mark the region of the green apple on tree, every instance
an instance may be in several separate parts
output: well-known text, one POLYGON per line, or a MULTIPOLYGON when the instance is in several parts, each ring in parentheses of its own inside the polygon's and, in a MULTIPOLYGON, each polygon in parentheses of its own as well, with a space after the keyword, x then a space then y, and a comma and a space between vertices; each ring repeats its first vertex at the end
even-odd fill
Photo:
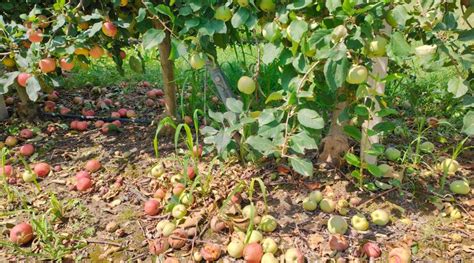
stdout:
POLYGON ((243 93, 248 95, 252 94, 255 90, 256 89, 256 85, 255 81, 251 78, 247 76, 243 76, 239 79, 238 83, 238 87, 239 91, 243 93))
POLYGON ((351 84, 359 84, 363 83, 367 80, 368 72, 366 67, 362 65, 353 65, 349 70, 347 77, 346 76, 346 81, 351 84))
POLYGON ((221 6, 217 8, 214 16, 215 19, 220 20, 225 22, 229 21, 232 17, 232 12, 228 7, 224 6, 221 6))

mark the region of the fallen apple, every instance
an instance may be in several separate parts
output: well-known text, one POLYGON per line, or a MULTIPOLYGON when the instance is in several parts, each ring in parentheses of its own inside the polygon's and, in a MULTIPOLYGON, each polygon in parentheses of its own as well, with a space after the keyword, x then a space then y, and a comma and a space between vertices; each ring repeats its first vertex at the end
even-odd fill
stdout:
POLYGON ((336 215, 335 216, 331 216, 331 218, 329 219, 327 224, 328 230, 331 234, 345 234, 348 228, 348 225, 344 218, 340 216, 336 215))
POLYGON ((436 166, 437 170, 443 173, 447 173, 448 175, 452 175, 456 173, 459 168, 459 164, 456 160, 448 158, 445 158, 441 163, 436 166))
POLYGON ((310 198, 311 197, 305 197, 307 198, 303 199, 303 209, 307 211, 313 211, 317 209, 317 202, 310 198))
POLYGON ((30 139, 34 136, 33 132, 29 129, 22 129, 20 132, 20 137, 24 139, 30 139))
POLYGON ((263 255, 263 249, 261 245, 257 243, 250 243, 246 245, 243 251, 244 260, 248 263, 260 263, 261 260, 263 255))
POLYGON ((399 159, 401 155, 401 153, 398 149, 391 147, 390 147, 385 150, 385 155, 387 159, 391 161, 395 161, 399 159))
POLYGON ((181 229, 177 229, 172 232, 172 233, 168 238, 168 242, 173 249, 180 249, 186 245, 187 238, 187 234, 185 230, 181 229))
POLYGON ((215 244, 211 244, 207 243, 201 248, 200 253, 202 257, 205 261, 210 262, 216 261, 220 257, 221 253, 221 249, 219 245, 215 244))
POLYGON ((194 157, 198 157, 198 158, 202 156, 202 154, 203 150, 202 145, 194 145, 192 153, 194 157))
POLYGON ((102 120, 97 120, 94 125, 95 125, 96 128, 100 128, 106 123, 102 120))
POLYGON ((310 193, 308 197, 314 201, 314 202, 319 203, 320 203, 323 198, 323 194, 318 190, 315 190, 310 193))
POLYGON ((22 177, 23 181, 28 183, 30 182, 34 182, 36 180, 37 176, 33 171, 26 170, 22 173, 22 177))
POLYGON ((349 243, 346 238, 342 235, 338 234, 335 234, 331 236, 329 242, 329 246, 331 250, 339 251, 343 251, 347 249, 349 247, 349 243))
POLYGON ((195 251, 193 255, 193 258, 194 262, 201 262, 203 257, 202 256, 200 252, 199 251, 195 251))
POLYGON ((90 178, 84 177, 79 177, 81 178, 77 178, 76 185, 76 189, 82 192, 85 191, 86 191, 92 187, 92 180, 90 178))
POLYGON ((10 231, 10 241, 19 245, 23 245, 29 242, 33 239, 33 229, 31 225, 25 222, 23 222, 14 226, 10 231))
POLYGON ((386 164, 382 164, 378 165, 378 167, 380 170, 383 176, 389 176, 393 173, 393 169, 390 165, 386 164))
POLYGON ((183 192, 185 189, 185 185, 181 183, 177 183, 173 188, 172 193, 173 191, 173 195, 178 196, 180 196, 183 192))
POLYGON ((351 220, 351 223, 354 228, 355 229, 359 231, 365 231, 369 229, 369 223, 365 216, 362 214, 357 214, 353 216, 351 220))
POLYGON ((183 192, 180 196, 179 200, 180 200, 181 203, 187 206, 191 205, 194 201, 194 198, 192 194, 190 193, 183 192))
POLYGON ((450 213, 450 218, 453 219, 461 219, 462 217, 462 215, 459 209, 455 208, 453 208, 450 213))
POLYGON ((89 173, 90 172, 84 171, 78 171, 80 172, 76 173, 75 177, 77 178, 75 179, 83 178, 87 178, 91 179, 91 177, 89 173))
POLYGON ((17 145, 18 141, 18 139, 16 137, 12 136, 8 136, 5 140, 5 145, 9 147, 13 147, 17 145))
POLYGON ((235 239, 234 238, 227 246, 227 252, 229 255, 230 256, 234 258, 240 258, 243 256, 244 244, 241 240, 235 239))
POLYGON ((262 256, 261 261, 261 263, 277 263, 279 262, 277 258, 275 258, 275 256, 271 253, 266 253, 262 256))
POLYGON ((155 255, 159 255, 163 253, 169 249, 169 244, 167 238, 160 238, 150 241, 149 242, 149 251, 150 253, 155 255))
POLYGON ((50 172, 51 168, 49 164, 42 162, 43 163, 39 163, 35 164, 34 168, 34 172, 38 177, 42 177, 42 178, 47 176, 50 172))
POLYGON ((3 165, 5 166, 0 166, 0 176, 10 177, 13 173, 13 167, 10 165, 3 165))
POLYGON ((393 248, 389 253, 389 258, 388 262, 391 263, 410 263, 411 261, 411 252, 409 249, 403 248, 393 248))
POLYGON ((176 225, 175 224, 171 222, 168 222, 164 224, 161 232, 164 237, 167 237, 172 234, 175 229, 176 229, 176 225))
POLYGON ((192 180, 195 178, 195 171, 193 166, 188 166, 187 169, 187 174, 189 179, 192 180))
POLYGON ((87 171, 92 173, 97 171, 101 169, 101 164, 98 160, 92 159, 86 162, 84 169, 87 171))
POLYGON ((144 207, 144 213, 150 216, 154 216, 158 214, 161 210, 159 201, 155 199, 152 198, 145 202, 144 207))
POLYGON ((252 215, 255 216, 257 216, 257 213, 254 205, 249 204, 242 209, 242 213, 243 217, 248 219, 252 217, 252 215))
POLYGON ((275 240, 269 237, 264 239, 263 238, 262 242, 261 242, 264 253, 269 253, 274 254, 277 252, 278 248, 277 244, 276 244, 275 240))
POLYGON ((125 118, 127 116, 127 112, 128 110, 124 108, 122 108, 117 111, 119 113, 120 117, 125 118))
POLYGON ((285 263, 304 263, 304 257, 300 250, 296 248, 289 248, 285 253, 284 257, 285 263))
POLYGON ((221 220, 220 220, 218 216, 213 216, 210 221, 210 227, 212 231, 216 232, 220 232, 224 230, 227 226, 225 222, 221 220))
POLYGON ((331 199, 325 198, 324 199, 323 198, 319 204, 321 209, 321 210, 327 213, 331 213, 335 210, 336 206, 336 203, 331 199))
POLYGON ((32 155, 35 151, 35 149, 33 145, 31 144, 26 144, 22 146, 21 147, 19 151, 19 153, 23 156, 28 157, 32 155))
POLYGON ((153 196, 153 197, 157 199, 161 199, 161 200, 165 198, 166 194, 166 191, 162 188, 160 188, 156 190, 153 196))
POLYGON ((465 180, 456 180, 452 182, 451 182, 449 187, 451 191, 452 192, 456 194, 466 195, 470 193, 470 188, 469 183, 465 180))
POLYGON ((252 231, 248 240, 249 245, 251 243, 258 243, 262 241, 263 239, 263 235, 257 230, 252 230, 252 231))
POLYGON ((156 165, 151 169, 151 174, 152 176, 157 178, 164 174, 164 169, 161 163, 156 165))
POLYGON ((377 225, 382 226, 386 225, 390 220, 390 216, 388 212, 382 209, 377 209, 371 213, 371 219, 373 223, 377 225))
POLYGON ((381 250, 377 244, 370 242, 368 242, 363 245, 362 249, 364 253, 365 254, 370 258, 377 258, 381 256, 381 250))
POLYGON ((177 219, 180 219, 187 215, 187 210, 185 206, 181 204, 177 204, 172 210, 172 216, 177 219))
POLYGON ((432 153, 435 147, 436 146, 432 143, 428 141, 421 143, 420 146, 420 150, 425 153, 432 153))
POLYGON ((264 215, 261 219, 259 226, 262 231, 267 232, 272 232, 276 229, 278 225, 276 220, 273 216, 269 215, 264 215))

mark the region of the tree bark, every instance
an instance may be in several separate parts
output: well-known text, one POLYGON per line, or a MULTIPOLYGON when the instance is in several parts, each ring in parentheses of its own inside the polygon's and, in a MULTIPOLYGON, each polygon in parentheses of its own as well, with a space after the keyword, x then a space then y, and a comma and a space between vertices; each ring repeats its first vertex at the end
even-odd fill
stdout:
POLYGON ((226 100, 229 98, 234 98, 234 95, 231 89, 226 76, 225 75, 225 74, 217 63, 215 63, 208 59, 206 62, 206 67, 210 74, 212 80, 216 87, 218 98, 225 104, 226 100))
MULTIPOLYGON (((382 121, 381 117, 374 116, 373 118, 365 121, 362 125, 361 153, 361 160, 366 163, 371 164, 377 164, 377 156, 371 155, 367 153, 372 147, 372 145, 380 142, 380 138, 379 135, 369 136, 367 135, 367 131, 382 121)), ((377 81, 386 77, 388 69, 388 57, 376 57, 372 59, 373 63, 373 67, 371 73, 367 81, 370 89, 375 91, 379 95, 383 95, 385 90, 385 83, 377 81), (375 78, 370 77, 370 76, 374 76, 375 78)), ((376 98, 373 96, 369 98, 375 103, 373 110, 373 112, 377 112, 380 110, 380 106, 376 98)), ((387 34, 390 34, 391 28, 386 22, 385 27, 382 31, 387 34)))
POLYGON ((17 105, 16 108, 16 112, 21 119, 24 119, 32 121, 33 120, 37 117, 38 113, 38 108, 36 104, 34 102, 30 101, 25 88, 20 87, 16 85, 17 92, 20 99, 20 101, 17 105))
POLYGON ((7 119, 9 116, 8 117, 8 112, 6 106, 3 95, 0 95, 0 121, 7 119))
MULTIPOLYGON (((176 87, 174 75, 174 62, 169 59, 171 51, 171 38, 170 34, 166 29, 164 31, 166 35, 164 39, 160 45, 159 43, 160 65, 161 63, 162 72, 165 94, 165 106, 167 115, 173 117, 177 117, 176 100, 176 87)), ((158 22, 154 24, 157 28, 163 30, 163 26, 158 22)))
MULTIPOLYGON (((368 136, 367 134, 369 129, 371 129, 376 125, 382 121, 382 117, 374 116, 372 118, 365 121, 362 125, 361 153, 361 158, 363 162, 370 164, 377 164, 377 156, 371 155, 367 153, 372 147, 372 145, 380 142, 380 139, 378 135, 368 136)), ((371 75, 375 76, 379 79, 383 79, 387 74, 388 57, 378 57, 373 59, 373 67, 371 75)), ((379 95, 383 95, 385 86, 384 83, 376 81, 376 80, 370 77, 368 78, 369 89, 374 89, 379 95)), ((377 112, 380 110, 380 106, 376 98, 372 97, 372 102, 374 102, 373 112, 377 112)))
POLYGON ((324 163, 330 164, 337 167, 342 164, 342 160, 343 155, 349 148, 349 144, 348 139, 346 135, 343 130, 344 125, 346 125, 347 121, 341 122, 339 120, 339 116, 344 110, 348 104, 348 101, 338 102, 332 114, 331 121, 331 125, 328 133, 326 137, 322 140, 323 150, 320 155, 318 161, 324 163))

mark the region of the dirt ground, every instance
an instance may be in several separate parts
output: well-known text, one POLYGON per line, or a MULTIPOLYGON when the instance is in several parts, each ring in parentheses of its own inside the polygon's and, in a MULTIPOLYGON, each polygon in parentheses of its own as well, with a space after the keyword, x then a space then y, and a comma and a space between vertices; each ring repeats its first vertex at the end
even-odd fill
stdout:
MULTIPOLYGON (((207 152, 197 165, 203 185, 194 190, 195 201, 188 209, 188 217, 179 225, 190 234, 184 248, 177 250, 171 249, 157 258, 162 259, 173 255, 185 262, 191 261, 191 256, 207 242, 218 244, 225 250, 225 246, 230 240, 232 230, 240 220, 238 208, 226 206, 225 218, 220 218, 228 225, 221 233, 210 230, 210 219, 218 215, 227 198, 238 185, 248 185, 252 178, 261 178, 266 184, 268 213, 278 220, 277 230, 263 235, 275 239, 279 245, 279 255, 289 247, 299 247, 309 262, 337 260, 337 262, 368 261, 361 251, 361 247, 367 240, 378 244, 383 253, 380 262, 384 262, 390 249, 401 246, 410 248, 415 262, 470 262, 474 256, 474 196, 453 197, 450 193, 436 194, 429 188, 437 183, 440 175, 428 169, 429 165, 424 165, 415 173, 404 178, 404 187, 375 192, 361 191, 350 176, 348 168, 338 171, 315 163, 316 175, 312 178, 303 178, 286 170, 269 160, 257 167, 231 160, 223 163, 207 152), (303 211, 301 200, 315 188, 336 200, 352 200, 349 212, 344 216, 350 223, 350 216, 363 212, 368 218, 371 211, 381 207, 391 213, 391 222, 383 228, 372 224, 367 232, 359 232, 351 229, 345 234, 350 246, 343 252, 333 252, 328 245, 330 235, 325 224, 331 215, 318 210, 311 212, 303 211), (462 212, 462 219, 451 219, 449 213, 454 206, 462 212)), ((50 239, 41 243, 36 241, 23 247, 0 246, 0 261, 40 260, 60 255, 67 260, 83 260, 93 262, 150 262, 156 257, 149 254, 148 241, 157 238, 156 224, 162 220, 170 219, 169 212, 154 216, 144 215, 143 205, 158 188, 171 189, 171 177, 185 173, 183 148, 176 154, 172 137, 160 136, 160 158, 155 158, 153 141, 156 125, 124 123, 119 133, 103 134, 98 129, 92 128, 85 132, 70 131, 68 119, 44 118, 32 125, 13 118, 0 124, 0 140, 26 127, 33 128, 37 135, 27 142, 35 144, 37 151, 28 161, 32 163, 42 161, 62 168, 39 182, 40 189, 19 179, 9 187, 19 193, 15 200, 0 199, 0 244, 7 242, 9 229, 18 222, 35 217, 39 219, 50 211, 52 193, 63 204, 63 217, 52 220, 51 216, 42 219, 49 222, 50 239), (92 158, 100 160, 104 168, 92 175, 94 184, 88 192, 71 191, 72 177, 92 158), (165 174, 159 178, 151 177, 150 169, 160 161, 165 168, 165 174), (47 133, 48 125, 57 128, 51 133, 47 133)), ((140 116, 151 118, 161 109, 153 108, 140 112, 144 89, 139 89, 114 100, 120 101, 122 107, 136 108, 140 116)), ((78 114, 79 108, 71 104, 72 97, 78 95, 95 100, 101 96, 85 90, 62 97, 58 103, 72 108, 78 114)), ((473 161, 468 154, 461 156, 461 170, 455 177, 463 176, 473 181, 473 161)), ((264 194, 257 186, 253 198, 260 216, 265 214, 264 194)), ((18 173, 24 169, 22 164, 15 158, 10 159, 18 173)), ((242 192, 242 207, 248 204, 248 193, 242 192)), ((96 114, 108 117, 109 109, 103 109, 96 114)), ((233 262, 223 252, 222 262, 233 262)), ((5 187, 0 192, 5 196, 5 187)), ((18 146, 11 150, 17 152, 18 146)))

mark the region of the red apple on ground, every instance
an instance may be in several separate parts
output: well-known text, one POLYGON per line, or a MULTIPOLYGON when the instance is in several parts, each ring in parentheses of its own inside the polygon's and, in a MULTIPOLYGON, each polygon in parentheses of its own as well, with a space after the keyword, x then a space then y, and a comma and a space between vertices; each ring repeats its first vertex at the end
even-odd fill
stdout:
POLYGON ((63 106, 62 105, 59 109, 60 114, 62 115, 66 115, 70 113, 72 111, 68 108, 63 106))
POLYGON ((192 166, 188 166, 187 169, 187 174, 190 180, 193 180, 195 176, 195 174, 194 167, 192 166))
POLYGON ((98 160, 92 159, 88 161, 87 161, 85 165, 85 170, 92 173, 98 171, 100 168, 101 170, 101 164, 98 160))
POLYGON ((33 145, 31 144, 26 144, 22 146, 21 146, 20 150, 20 154, 23 156, 27 157, 32 155, 34 153, 35 149, 33 145))
POLYGON ((263 249, 261 245, 257 243, 253 243, 246 245, 243 252, 244 260, 248 263, 258 263, 260 262, 262 257, 263 257, 263 249))
POLYGON ((17 145, 18 141, 18 139, 16 137, 12 136, 8 136, 5 141, 5 145, 7 145, 9 147, 13 147, 17 145))
POLYGON ((79 131, 86 131, 88 127, 88 122, 86 121, 80 121, 78 122, 77 123, 77 128, 75 128, 79 131))
POLYGON ((76 179, 83 178, 87 178, 91 179, 90 173, 86 171, 82 170, 78 172, 77 171, 76 176, 75 174, 76 179))
POLYGON ((19 245, 23 245, 29 242, 33 239, 33 230, 31 225, 25 222, 21 222, 23 223, 18 224, 10 230, 10 241, 19 245))
POLYGON ((33 133, 30 129, 22 129, 20 132, 20 137, 24 139, 30 139, 32 138, 34 134, 33 133))
POLYGON ((77 190, 82 191, 80 192, 86 191, 92 187, 92 180, 90 178, 84 177, 79 177, 81 178, 77 178, 76 187, 77 190))
POLYGON ((123 118, 127 116, 127 112, 128 110, 124 108, 122 108, 118 110, 118 112, 120 116, 121 117, 123 118))
POLYGON ((13 171, 13 167, 10 165, 5 165, 3 166, 4 167, 0 166, 0 176, 10 177, 12 175, 13 171))
POLYGON ((95 127, 97 128, 101 128, 104 124, 105 122, 101 120, 97 120, 95 123, 95 127))
POLYGON ((34 169, 34 171, 38 177, 42 177, 42 178, 47 176, 50 172, 51 168, 49 164, 42 162, 44 163, 39 163, 35 164, 34 169))
POLYGON ((112 118, 120 118, 121 117, 120 113, 116 112, 112 112, 111 115, 112 118))
POLYGON ((144 208, 145 214, 150 215, 148 216, 153 216, 158 214, 161 210, 160 206, 159 205, 159 201, 155 199, 149 199, 149 200, 145 202, 144 208))

